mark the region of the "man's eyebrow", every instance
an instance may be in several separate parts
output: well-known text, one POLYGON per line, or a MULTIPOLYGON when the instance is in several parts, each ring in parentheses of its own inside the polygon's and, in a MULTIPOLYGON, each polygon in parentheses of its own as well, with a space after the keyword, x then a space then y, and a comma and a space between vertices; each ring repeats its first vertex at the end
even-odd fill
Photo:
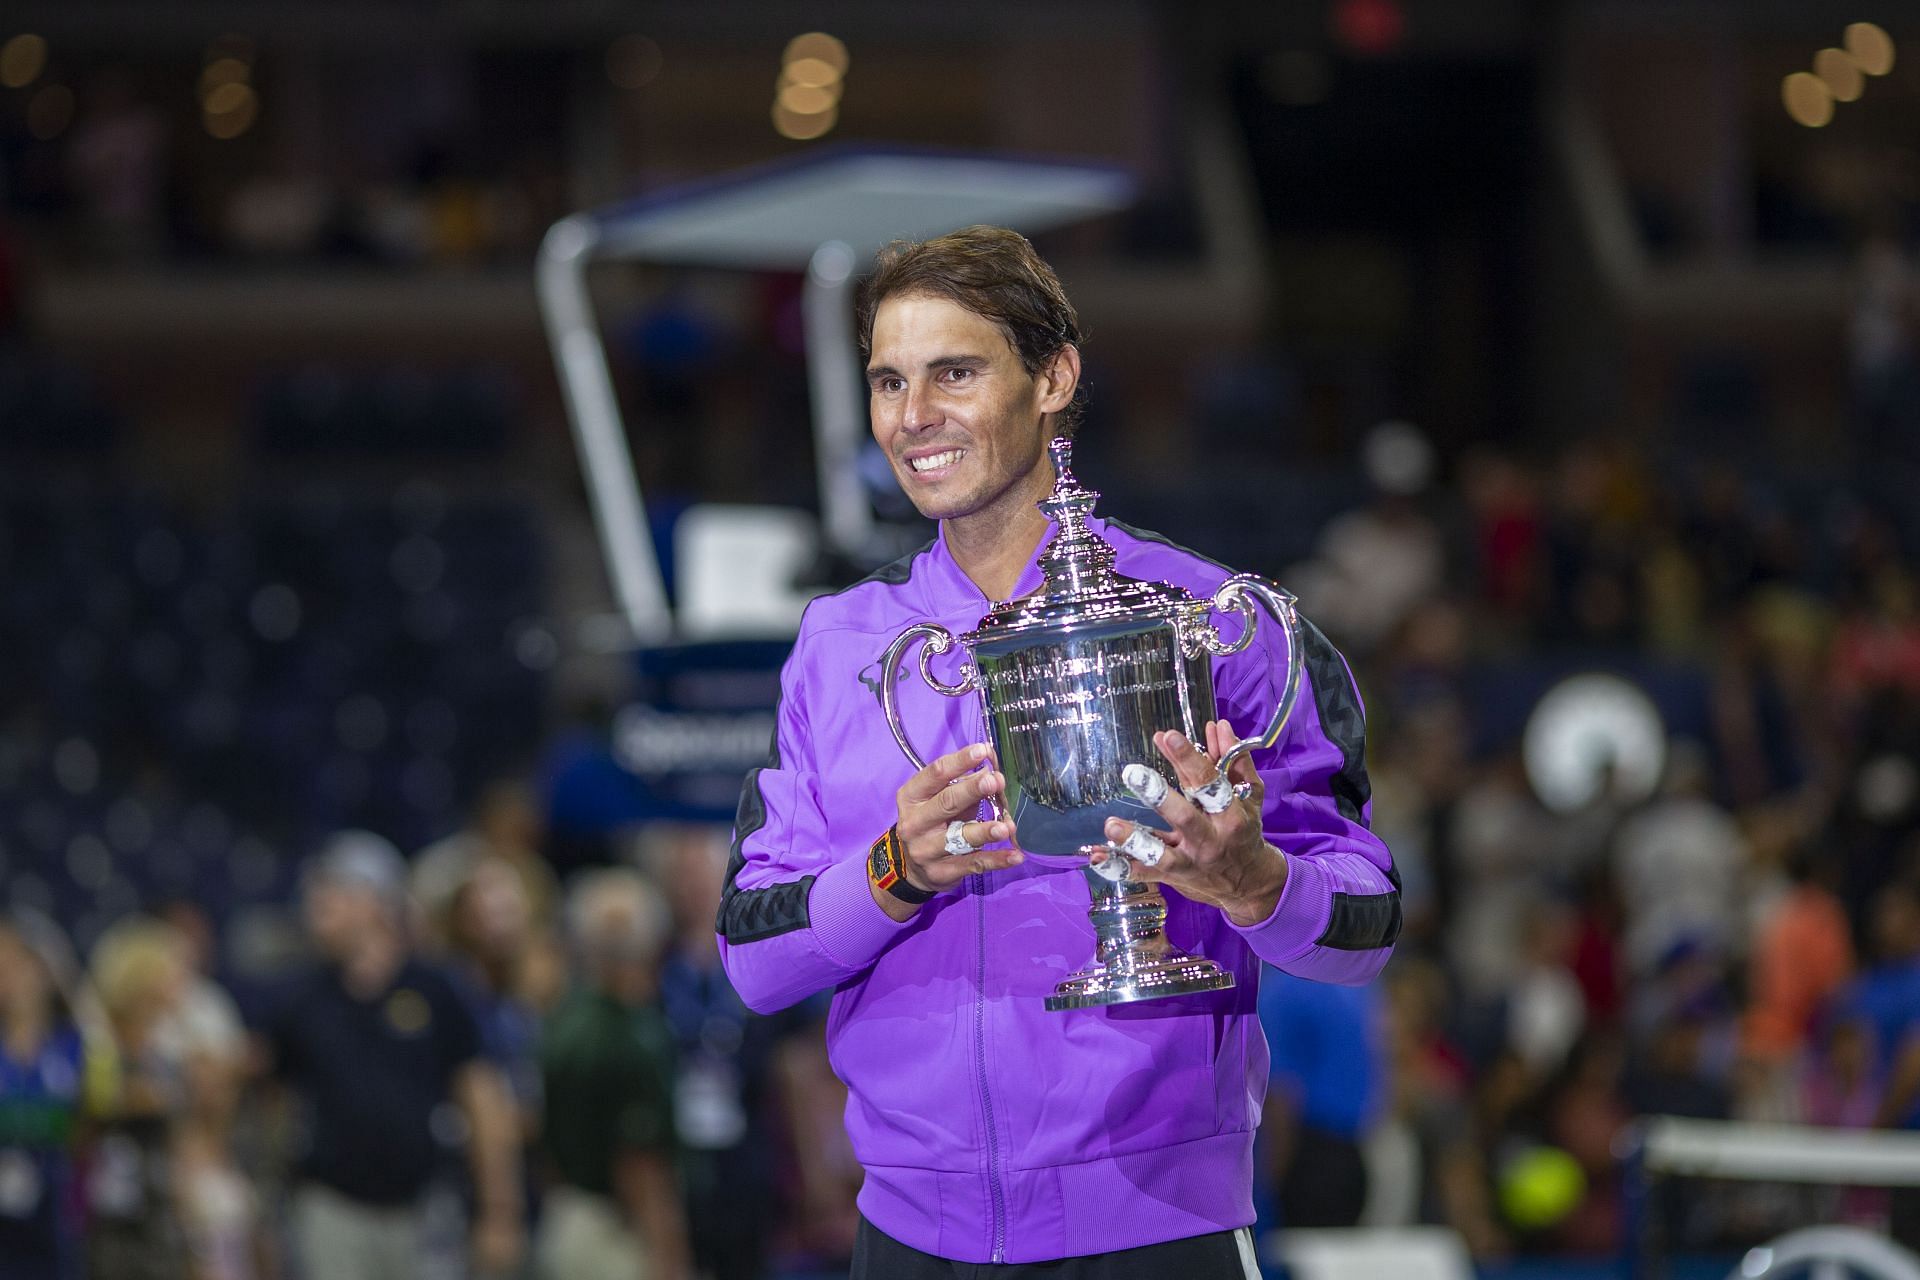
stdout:
MULTIPOLYGON (((926 369, 936 371, 949 368, 986 369, 991 363, 987 357, 979 355, 946 355, 927 360, 926 369)), ((899 376, 899 370, 889 365, 869 365, 864 374, 870 380, 891 376, 899 376)))

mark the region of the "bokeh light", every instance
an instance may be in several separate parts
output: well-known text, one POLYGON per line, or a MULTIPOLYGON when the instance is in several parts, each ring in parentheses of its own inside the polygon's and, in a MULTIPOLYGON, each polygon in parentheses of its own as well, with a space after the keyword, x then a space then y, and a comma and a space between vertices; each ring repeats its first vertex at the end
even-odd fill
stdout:
POLYGON ((845 45, 837 38, 821 31, 798 35, 786 45, 781 73, 776 82, 772 121, 781 136, 798 141, 821 137, 834 127, 842 91, 842 79, 850 61, 845 45))
POLYGON ((45 68, 48 49, 47 41, 37 34, 23 33, 13 37, 0 47, 0 86, 16 89, 26 87, 34 82, 45 68))
POLYGON ((209 135, 220 140, 230 140, 244 135, 254 124, 258 110, 258 95, 246 84, 230 83, 219 87, 205 100, 204 126, 209 135))
POLYGON ((788 43, 783 55, 783 62, 788 65, 806 60, 817 60, 829 66, 836 75, 845 75, 851 62, 845 44, 837 38, 824 32, 809 32, 796 37, 788 43))
POLYGON ((837 88, 832 89, 801 84, 789 84, 780 91, 778 100, 781 106, 796 115, 815 115, 829 111, 835 107, 839 96, 837 88))
POLYGON ((1814 72, 1827 87, 1837 102, 1853 102, 1861 96, 1864 88, 1864 77, 1857 61, 1843 49, 1830 47, 1820 50, 1814 61, 1814 72))
POLYGON ((223 116, 248 109, 255 97, 253 90, 247 84, 239 82, 227 82, 214 87, 203 98, 203 106, 207 116, 223 116))
POLYGON ((1867 75, 1884 76, 1892 70, 1895 60, 1895 45, 1889 34, 1878 25, 1870 22, 1856 22, 1846 27, 1844 39, 1845 48, 1867 75))
POLYGON ((237 57, 226 56, 214 59, 202 71, 199 83, 201 96, 204 100, 223 86, 234 84, 245 84, 251 77, 251 68, 247 62, 237 57))
POLYGON ((812 113, 795 113, 776 101, 773 111, 773 122, 776 129, 783 137, 795 140, 811 140, 823 136, 833 128, 837 120, 837 111, 830 109, 824 112, 812 113))
POLYGON ((818 57, 806 57, 789 61, 784 68, 783 77, 787 84, 821 87, 836 84, 841 80, 841 69, 818 57))
POLYGON ((1789 114, 1797 123, 1810 128, 1822 127, 1832 120, 1834 112, 1834 96, 1826 83, 1813 73, 1803 71, 1791 74, 1784 79, 1782 86, 1783 101, 1789 114))

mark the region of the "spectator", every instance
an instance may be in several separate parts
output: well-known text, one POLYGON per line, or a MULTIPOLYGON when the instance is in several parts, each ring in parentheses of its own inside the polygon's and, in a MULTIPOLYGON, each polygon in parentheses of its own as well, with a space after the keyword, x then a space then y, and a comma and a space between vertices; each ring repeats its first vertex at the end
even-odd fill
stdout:
POLYGON ((640 874, 623 868, 586 872, 569 894, 566 922, 579 959, 579 986, 552 1016, 542 1054, 546 1142, 558 1179, 547 1195, 535 1263, 544 1280, 689 1280, 688 1247, 675 1159, 672 1035, 658 1007, 658 964, 668 934, 668 915, 657 893, 640 874))
MULTIPOLYGON (((540 850, 546 836, 538 806, 523 784, 502 780, 484 791, 466 828, 421 850, 414 860, 411 882, 413 894, 423 910, 429 932, 440 944, 472 952, 472 946, 451 938, 448 931, 458 923, 453 896, 472 885, 477 866, 488 859, 508 867, 518 879, 520 905, 512 913, 523 918, 514 928, 511 986, 515 998, 539 1013, 550 1009, 565 987, 565 961, 553 938, 558 891, 553 872, 540 850)), ((497 905, 506 901, 498 892, 484 897, 497 905)))
POLYGON ((1672 743, 1663 795, 1623 823, 1613 841, 1611 861, 1624 912, 1624 941, 1627 964, 1636 975, 1645 975, 1679 940, 1691 938, 1729 951, 1744 943, 1743 901, 1748 869, 1748 850, 1732 817, 1709 798, 1710 774, 1704 752, 1693 743, 1672 743))
POLYGON ((75 1280, 84 1264, 84 1246, 75 1187, 74 1145, 83 1122, 100 1109, 110 1088, 115 1064, 106 1048, 84 1036, 63 991, 62 972, 71 978, 72 966, 64 939, 52 922, 36 914, 16 912, 0 921, 0 1273, 8 1280, 75 1280))
POLYGON ((1265 1101, 1262 1135, 1284 1228, 1349 1227, 1357 1225, 1368 1194, 1368 1174, 1362 1150, 1388 1092, 1383 1000, 1376 986, 1346 987, 1309 981, 1270 968, 1262 974, 1258 999, 1260 1021, 1271 1052, 1271 1085, 1265 1101))
POLYGON ((1852 973, 1854 957, 1844 909, 1825 881, 1830 879, 1831 861, 1802 846, 1789 857, 1787 870, 1793 884, 1757 925, 1749 970, 1749 1004, 1744 1027, 1744 1050, 1761 1061, 1778 1062, 1812 1049, 1811 1033, 1816 1016, 1852 973))
POLYGON ((1420 509, 1419 500, 1431 482, 1435 461, 1431 444, 1414 426, 1403 422, 1387 422, 1370 432, 1364 447, 1365 472, 1376 493, 1369 505, 1329 521, 1318 542, 1315 557, 1289 576, 1307 611, 1361 654, 1372 653, 1415 608, 1440 590, 1444 566, 1439 531, 1420 509))
MULTIPOLYGON (((507 1082, 524 1175, 530 1173, 533 1144, 539 1133, 541 1110, 538 1013, 526 994, 526 973, 537 941, 524 881, 511 861, 490 852, 464 858, 464 879, 456 880, 437 933, 445 939, 447 960, 471 992, 487 1053, 507 1082)), ((535 1205, 528 1201, 526 1222, 530 1225, 535 1205)))
POLYGON ((1920 884, 1910 878, 1885 886, 1875 898, 1872 915, 1874 961, 1841 999, 1846 1018, 1861 1024, 1883 1069, 1890 1068, 1909 1034, 1920 1024, 1920 884))
POLYGON ((186 1106, 184 1063, 171 1056, 159 1032, 178 1015, 189 976, 187 949, 178 931, 156 921, 137 917, 123 920, 102 936, 93 953, 92 981, 119 1050, 121 1066, 117 1089, 92 1148, 88 1184, 90 1273, 104 1280, 168 1280, 186 1274, 187 1249, 174 1194, 173 1146, 176 1122, 186 1106))
POLYGON ((691 1246, 696 1267, 716 1280, 755 1280, 763 1274, 777 1221, 775 1152, 766 1135, 774 1059, 786 1038, 809 1023, 806 1014, 791 1011, 765 1018, 752 1016, 731 986, 721 965, 713 924, 719 907, 730 834, 725 827, 666 827, 651 859, 672 914, 673 937, 661 970, 662 1004, 677 1050, 676 1108, 691 1246))
POLYGON ((408 936, 404 862, 389 842, 368 832, 338 833, 309 863, 302 878, 306 926, 323 964, 287 997, 269 1031, 275 1070, 306 1098, 311 1121, 292 1205, 292 1247, 306 1280, 412 1280, 420 1265, 424 1198, 438 1157, 431 1117, 449 1098, 457 1101, 470 1130, 469 1153, 480 1204, 472 1232, 476 1269, 485 1274, 514 1267, 522 1249, 521 1200, 510 1102, 500 1073, 484 1056, 483 1035, 470 1006, 444 971, 414 956, 408 936))

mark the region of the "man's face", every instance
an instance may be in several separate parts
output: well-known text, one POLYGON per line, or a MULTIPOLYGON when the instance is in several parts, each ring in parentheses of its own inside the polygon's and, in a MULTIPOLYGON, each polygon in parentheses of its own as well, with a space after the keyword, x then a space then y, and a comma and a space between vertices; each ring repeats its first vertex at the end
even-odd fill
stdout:
POLYGON ((330 959, 342 959, 357 939, 380 924, 384 907, 375 891, 353 883, 321 878, 306 887, 303 904, 308 933, 319 952, 330 959))
POLYGON ((901 486, 921 514, 936 520, 974 515, 1022 488, 1045 457, 1044 414, 1063 408, 1072 391, 1070 382, 1062 399, 1056 377, 1027 373, 1004 333, 992 322, 948 300, 922 295, 899 295, 881 302, 874 318, 868 376, 872 432, 888 456, 901 486))

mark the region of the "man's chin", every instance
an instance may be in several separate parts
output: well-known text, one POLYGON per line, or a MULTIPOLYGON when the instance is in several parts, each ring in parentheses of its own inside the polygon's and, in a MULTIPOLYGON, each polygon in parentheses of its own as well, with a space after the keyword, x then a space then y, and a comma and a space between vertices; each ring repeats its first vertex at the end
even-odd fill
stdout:
POLYGON ((971 495, 957 495, 929 490, 917 493, 909 489, 907 496, 919 513, 925 518, 936 521, 943 521, 970 514, 975 508, 975 503, 970 500, 971 495))

